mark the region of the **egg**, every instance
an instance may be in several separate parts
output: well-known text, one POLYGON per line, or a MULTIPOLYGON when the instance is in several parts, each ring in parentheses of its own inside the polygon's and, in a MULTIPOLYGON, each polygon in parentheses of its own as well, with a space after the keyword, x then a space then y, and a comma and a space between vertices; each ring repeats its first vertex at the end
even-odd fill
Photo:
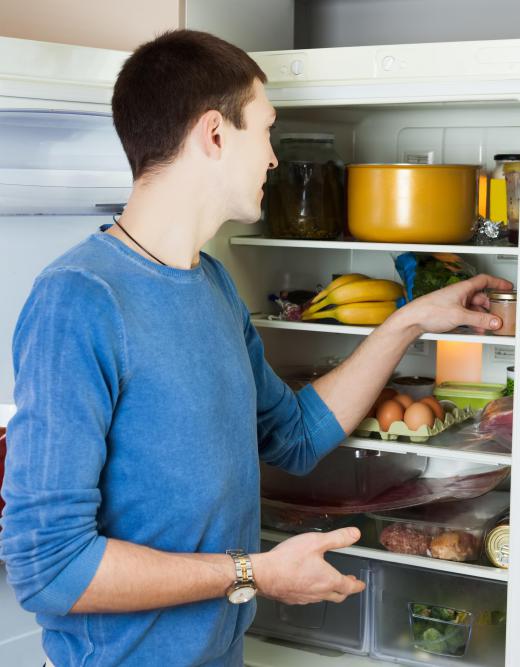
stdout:
POLYGON ((393 422, 402 420, 403 416, 403 408, 401 404, 394 400, 390 399, 385 401, 378 406, 376 413, 376 418, 379 424, 381 431, 387 432, 393 422))
POLYGON ((445 415, 445 411, 440 403, 435 397, 431 396, 427 396, 427 397, 420 399, 420 402, 425 404, 429 406, 433 410, 435 417, 441 419, 439 420, 444 421, 445 415))
POLYGON ((405 410, 403 420, 408 428, 412 431, 416 431, 422 426, 426 425, 427 426, 432 427, 434 423, 435 417, 434 413, 431 407, 421 402, 414 402, 405 410))
POLYGON ((397 392, 397 391, 389 387, 384 387, 381 391, 379 395, 374 404, 376 408, 382 403, 388 400, 393 399, 397 392))
POLYGON ((404 409, 408 408, 414 401, 413 400, 409 395, 402 393, 404 394, 396 394, 393 398, 392 400, 394 400, 400 403, 404 409))

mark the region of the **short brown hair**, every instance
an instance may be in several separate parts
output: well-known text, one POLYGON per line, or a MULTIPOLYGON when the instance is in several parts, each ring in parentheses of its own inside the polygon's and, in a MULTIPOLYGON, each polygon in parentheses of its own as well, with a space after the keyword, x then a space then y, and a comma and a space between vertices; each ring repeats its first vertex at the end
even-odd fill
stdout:
POLYGON ((266 76, 253 59, 241 49, 211 34, 189 30, 166 31, 155 39, 140 46, 125 62, 117 79, 112 98, 112 105, 114 124, 127 156, 135 179, 172 161, 178 153, 189 131, 206 111, 216 109, 237 128, 243 128, 243 108, 253 97, 253 82, 256 77, 265 84, 266 76))

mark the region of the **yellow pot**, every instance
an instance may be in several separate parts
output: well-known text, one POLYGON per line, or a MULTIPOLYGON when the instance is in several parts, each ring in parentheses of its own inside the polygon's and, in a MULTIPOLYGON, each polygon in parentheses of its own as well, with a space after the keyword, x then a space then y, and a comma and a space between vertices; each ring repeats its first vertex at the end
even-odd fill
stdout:
POLYGON ((359 240, 378 242, 425 243, 462 243, 472 237, 472 228, 477 216, 477 199, 479 166, 467 165, 351 164, 347 166, 348 174, 347 203, 348 209, 348 226, 351 234, 359 240))

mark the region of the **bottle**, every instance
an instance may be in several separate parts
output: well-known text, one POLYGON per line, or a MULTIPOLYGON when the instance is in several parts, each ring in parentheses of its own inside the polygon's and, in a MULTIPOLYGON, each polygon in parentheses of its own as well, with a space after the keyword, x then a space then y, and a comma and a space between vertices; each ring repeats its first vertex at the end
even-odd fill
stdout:
POLYGON ((490 176, 489 185, 489 217, 492 221, 497 222, 507 223, 507 204, 506 183, 504 171, 504 165, 509 162, 520 161, 520 154, 516 153, 503 153, 494 155, 496 166, 490 176))
POLYGON ((487 557, 494 566, 504 569, 509 569, 510 541, 509 514, 505 514, 486 535, 484 542, 484 546, 487 557))
POLYGON ((519 211, 520 189, 520 160, 513 162, 508 162, 504 164, 504 170, 506 181, 507 203, 507 215, 509 242, 518 247, 519 211))
POLYGON ((334 135, 330 134, 305 133, 283 134, 280 139, 280 147, 277 153, 279 164, 277 169, 269 172, 265 190, 265 218, 269 232, 272 237, 281 238, 334 240, 340 236, 344 225, 344 186, 345 172, 344 165, 334 149, 334 135))

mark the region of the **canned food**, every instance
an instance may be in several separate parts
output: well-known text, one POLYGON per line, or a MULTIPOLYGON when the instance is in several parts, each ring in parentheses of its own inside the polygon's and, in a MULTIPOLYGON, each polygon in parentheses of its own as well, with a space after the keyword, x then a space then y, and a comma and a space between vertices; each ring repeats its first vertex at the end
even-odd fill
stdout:
POLYGON ((505 569, 509 569, 509 548, 510 536, 509 525, 499 525, 491 530, 486 537, 485 544, 486 555, 494 566, 505 569))

